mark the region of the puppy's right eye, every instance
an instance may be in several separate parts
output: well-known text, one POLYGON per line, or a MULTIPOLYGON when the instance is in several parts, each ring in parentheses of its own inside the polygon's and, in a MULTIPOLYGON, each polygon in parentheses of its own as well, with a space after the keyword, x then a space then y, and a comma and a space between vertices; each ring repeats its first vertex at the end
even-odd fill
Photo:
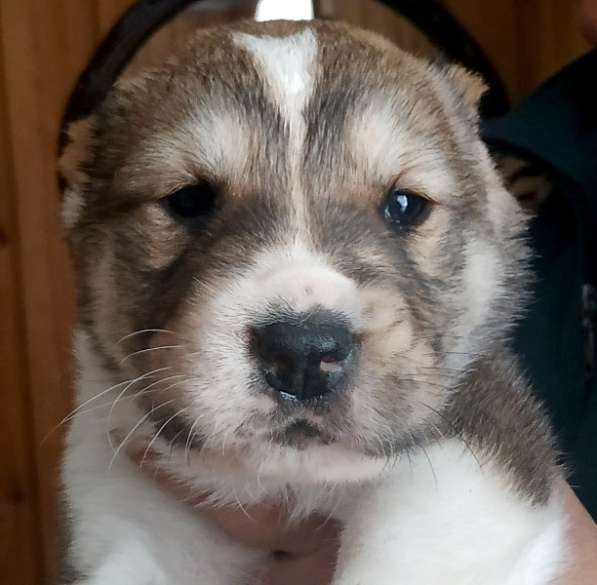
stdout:
POLYGON ((213 186, 206 183, 197 183, 199 184, 189 185, 184 187, 163 198, 162 203, 171 215, 180 220, 205 219, 213 212, 217 197, 217 193, 213 186))

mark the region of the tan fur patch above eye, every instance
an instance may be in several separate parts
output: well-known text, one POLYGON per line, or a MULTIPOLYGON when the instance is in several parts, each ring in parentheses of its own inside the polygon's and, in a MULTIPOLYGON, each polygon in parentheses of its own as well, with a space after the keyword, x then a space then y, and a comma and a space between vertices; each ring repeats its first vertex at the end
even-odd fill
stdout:
MULTIPOLYGON (((458 195, 459 189, 452 170, 445 162, 445 154, 439 145, 433 143, 429 135, 416 135, 406 124, 398 125, 398 116, 388 104, 380 100, 368 108, 349 126, 347 134, 356 167, 365 175, 365 182, 369 184, 390 185, 398 178, 397 184, 401 188, 412 190, 438 201, 447 201, 458 195)), ((424 127, 427 121, 422 120, 418 127, 424 127)), ((373 197, 378 197, 378 193, 372 192, 373 197)))
POLYGON ((181 121, 170 131, 155 134, 147 138, 138 150, 130 154, 116 174, 116 185, 129 192, 142 193, 144 197, 156 199, 201 179, 242 185, 247 191, 254 187, 248 168, 256 139, 255 134, 236 113, 215 108, 212 110, 197 112, 197 116, 189 116, 181 121))

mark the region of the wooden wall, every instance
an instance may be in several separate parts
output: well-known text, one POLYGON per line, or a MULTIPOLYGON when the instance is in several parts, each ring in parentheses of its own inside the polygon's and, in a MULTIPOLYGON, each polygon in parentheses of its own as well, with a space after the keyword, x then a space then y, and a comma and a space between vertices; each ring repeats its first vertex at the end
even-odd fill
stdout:
MULTIPOLYGON (((0 397, 0 580, 11 585, 39 585, 53 582, 54 568, 55 505, 57 490, 56 470, 61 448, 62 429, 52 431, 69 410, 71 397, 69 345, 73 314, 73 292, 67 254, 58 229, 54 163, 57 126, 68 91, 96 43, 131 0, 0 0, 0 397)), ((578 35, 570 0, 505 0, 481 2, 474 0, 445 0, 459 18, 473 30, 504 76, 512 96, 520 97, 547 75, 586 49, 578 35)), ((360 7, 360 0, 335 0, 343 17, 379 29, 390 36, 400 29, 382 8, 360 7)), ((170 43, 174 36, 164 32, 159 43, 170 43)), ((190 19, 178 25, 188 30, 190 19)))
MULTIPOLYGON (((515 100, 525 95, 549 75, 577 56, 588 50, 588 46, 579 33, 574 0, 440 0, 475 36, 505 80, 511 97, 515 100)), ((320 9, 324 16, 338 15, 343 19, 378 31, 407 46, 425 50, 429 45, 386 6, 365 0, 319 0, 320 9)))

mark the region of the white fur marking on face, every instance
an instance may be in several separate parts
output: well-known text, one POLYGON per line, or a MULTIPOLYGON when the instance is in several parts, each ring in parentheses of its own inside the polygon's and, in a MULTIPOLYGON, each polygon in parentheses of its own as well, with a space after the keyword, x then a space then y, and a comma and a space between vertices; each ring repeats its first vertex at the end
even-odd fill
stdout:
POLYGON ((243 33, 234 33, 233 38, 234 43, 248 51, 262 69, 262 73, 268 82, 281 109, 287 120, 295 129, 303 124, 302 111, 311 93, 313 82, 312 68, 317 50, 317 43, 314 33, 306 28, 303 32, 283 38, 267 37, 258 37, 243 33))
POLYGON ((311 95, 313 86, 313 69, 317 51, 317 41, 313 32, 308 28, 300 33, 281 38, 269 37, 258 37, 243 33, 233 33, 233 42, 251 54, 271 90, 289 130, 289 152, 292 166, 296 167, 304 139, 306 128, 303 111, 311 95))
POLYGON ((299 242, 294 242, 286 246, 265 251, 256 259, 253 270, 246 277, 234 282, 217 296, 212 307, 207 311, 211 314, 218 315, 220 330, 227 330, 224 321, 230 319, 229 326, 233 326, 252 316, 261 316, 272 304, 290 308, 294 312, 300 314, 317 307, 344 314, 356 328, 360 323, 362 308, 355 282, 334 269, 325 259, 312 252, 299 242))
POLYGON ((233 38, 234 43, 245 50, 249 51, 257 63, 274 94, 282 113, 286 118, 292 129, 297 130, 304 125, 302 113, 313 88, 313 74, 312 69, 317 50, 317 41, 313 32, 306 28, 303 32, 283 38, 267 37, 257 37, 244 33, 234 33, 233 38))

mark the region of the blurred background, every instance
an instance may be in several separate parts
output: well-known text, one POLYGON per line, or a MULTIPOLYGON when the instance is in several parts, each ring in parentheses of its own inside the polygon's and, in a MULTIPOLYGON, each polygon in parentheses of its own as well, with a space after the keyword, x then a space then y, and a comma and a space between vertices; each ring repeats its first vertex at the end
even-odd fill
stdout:
MULTIPOLYGON (((55 159, 58 125, 68 93, 95 46, 133 0, 0 0, 0 399, 0 581, 9 585, 37 585, 54 582, 56 524, 57 476, 64 426, 59 424, 71 409, 70 335, 74 317, 74 297, 67 251, 62 241, 57 216, 59 200, 55 177, 55 159)), ((522 98, 542 80, 588 49, 580 34, 572 0, 444 0, 440 3, 468 30, 488 56, 513 103, 522 98)), ((261 20, 284 11, 310 11, 320 17, 346 20, 382 33, 402 46, 427 55, 442 52, 408 22, 374 0, 330 0, 210 1, 192 7, 155 35, 131 65, 127 74, 146 64, 160 60, 198 27, 257 15, 261 20)))

